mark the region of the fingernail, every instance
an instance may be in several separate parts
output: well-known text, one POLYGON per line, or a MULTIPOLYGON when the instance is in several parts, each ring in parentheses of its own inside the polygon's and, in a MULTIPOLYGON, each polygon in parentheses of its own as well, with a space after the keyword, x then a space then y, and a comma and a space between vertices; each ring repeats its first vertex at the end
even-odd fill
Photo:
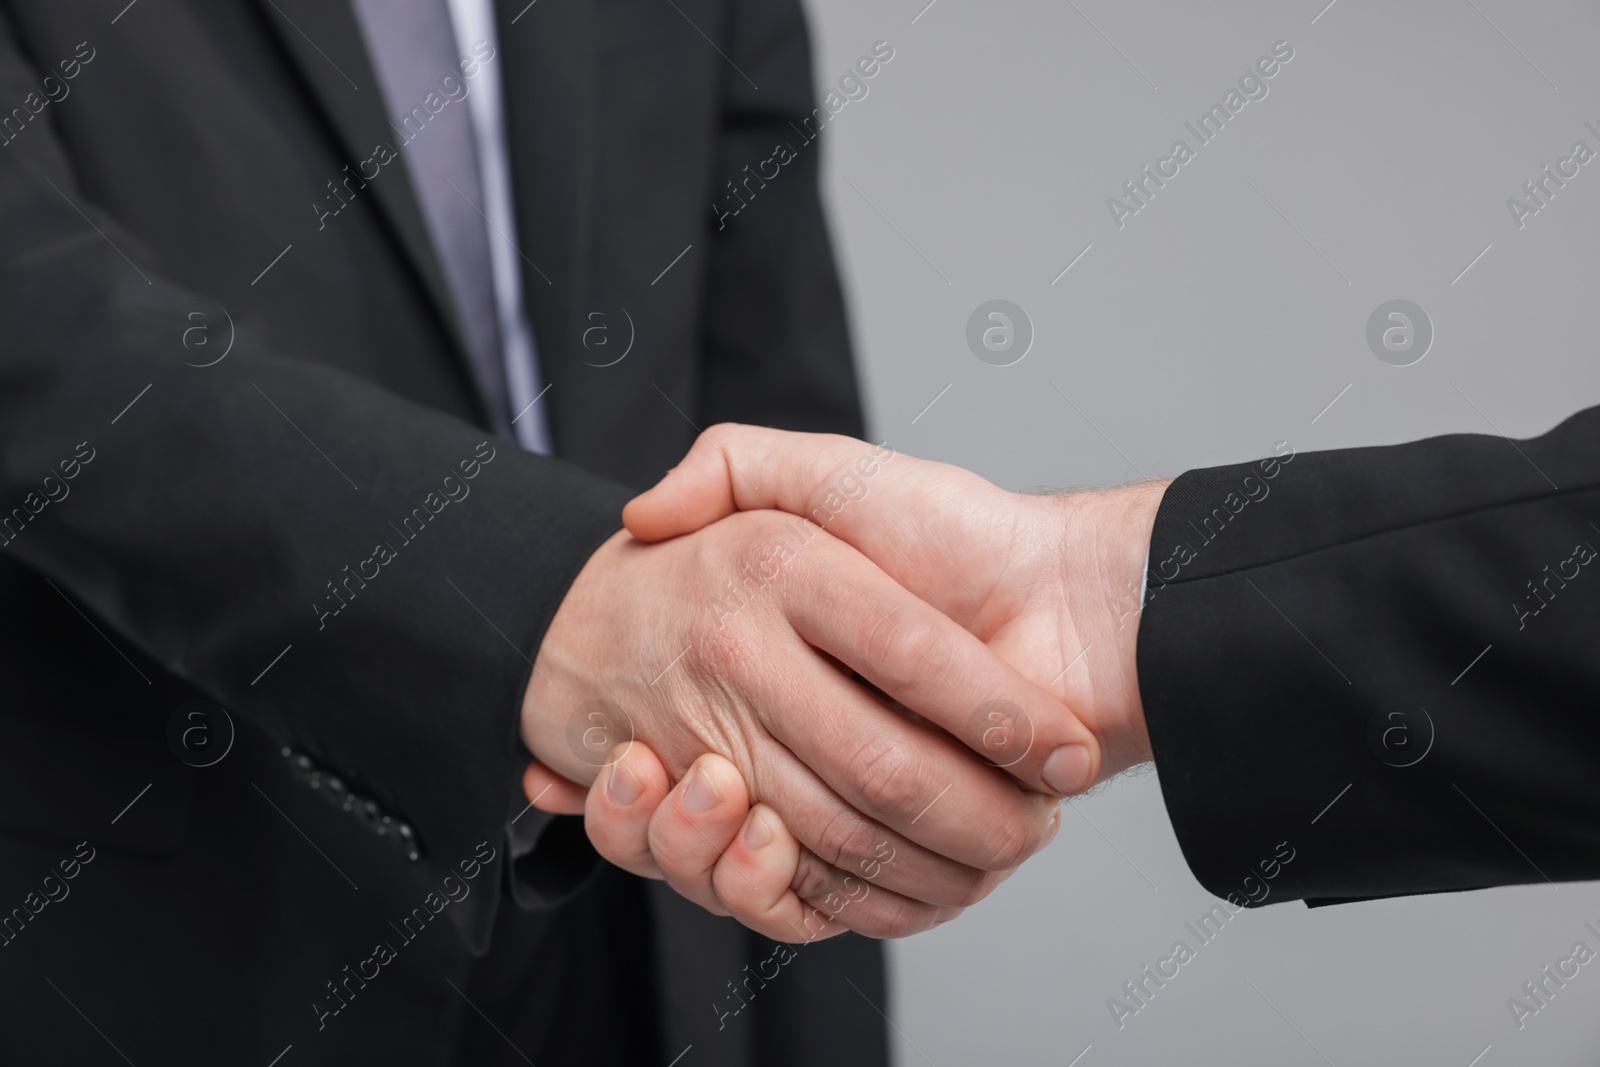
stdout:
POLYGON ((694 814, 700 814, 709 811, 721 803, 722 799, 710 777, 701 767, 695 767, 685 792, 683 802, 686 810, 694 814))
POLYGON ((763 848, 773 840, 774 834, 764 815, 759 811, 755 811, 746 822, 742 835, 743 843, 748 850, 754 851, 763 848))
POLYGON ((1090 786, 1091 760, 1087 747, 1081 744, 1068 744, 1059 747, 1047 758, 1042 770, 1042 777, 1045 783, 1062 796, 1077 794, 1090 786))
POLYGON ((629 807, 638 799, 641 792, 641 784, 633 771, 620 761, 615 761, 612 766, 607 785, 607 795, 611 802, 617 807, 629 807))

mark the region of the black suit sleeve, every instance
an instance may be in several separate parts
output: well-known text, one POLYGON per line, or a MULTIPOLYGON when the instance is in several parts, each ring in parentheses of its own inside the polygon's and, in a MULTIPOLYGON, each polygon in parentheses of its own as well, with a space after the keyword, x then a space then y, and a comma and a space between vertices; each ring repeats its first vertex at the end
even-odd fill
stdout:
POLYGON ((1137 657, 1141 691, 1164 798, 1189 865, 1208 890, 1242 905, 1296 898, 1320 902, 1536 882, 1600 878, 1600 557, 1600 412, 1597 407, 1530 441, 1461 434, 1403 445, 1295 455, 1285 443, 1269 461, 1186 473, 1165 494, 1154 528, 1137 657))
MULTIPOLYGON (((0 505, 0 545, 98 618, 115 642, 132 644, 287 744, 304 748, 416 830, 425 885, 494 851, 503 864, 508 782, 516 775, 519 702, 534 652, 569 583, 592 550, 617 527, 626 492, 567 465, 520 452, 467 423, 403 400, 361 379, 240 338, 234 351, 214 367, 191 366, 180 340, 193 312, 217 304, 168 280, 138 241, 82 189, 48 121, 37 121, 0 153, 0 505)), ((0 27, 0 100, 24 100, 38 81, 0 27)), ((498 895, 479 892, 448 911, 472 944, 482 950, 498 895)))

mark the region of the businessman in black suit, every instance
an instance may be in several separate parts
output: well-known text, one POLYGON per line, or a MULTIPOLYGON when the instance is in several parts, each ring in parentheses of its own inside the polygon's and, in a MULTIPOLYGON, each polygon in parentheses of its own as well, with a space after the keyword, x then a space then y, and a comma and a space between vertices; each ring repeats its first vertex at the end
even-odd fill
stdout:
POLYGON ((0 1060, 23 1063, 148 1062, 666 1063, 692 1043, 695 1064, 882 1063, 884 983, 876 947, 856 937, 809 947, 764 986, 775 948, 598 863, 576 823, 530 811, 516 784, 529 759, 586 782, 624 735, 651 743, 676 778, 708 747, 730 757, 795 835, 790 891, 808 904, 833 899, 873 864, 874 896, 850 920, 875 935, 923 929, 978 898, 1053 832, 1055 808, 1036 792, 1087 786, 1094 741, 1050 696, 839 540, 816 537, 780 598, 753 576, 789 534, 787 520, 764 515, 654 547, 619 532, 621 503, 664 471, 704 424, 729 419, 856 434, 861 424, 839 292, 816 197, 817 147, 806 145, 735 219, 710 210, 722 185, 799 136, 812 107, 804 29, 794 0, 545 0, 541 4, 354 0, 10 0, 0 5, 0 654, 7 693, 0 730, 0 1060), (1016 769, 1031 790, 892 714, 847 677, 850 670, 938 722, 963 718, 970 691, 993 691, 1049 718, 1051 747, 1016 769), (892 772, 910 758, 959 784, 963 802, 931 809, 892 772), (706 605, 735 583, 746 591, 734 625, 706 605), (941 663, 954 685, 928 685, 917 656, 941 663))
MULTIPOLYGON (((1097 778, 1153 758, 1181 848, 1199 882, 1237 908, 1301 898, 1311 905, 1411 894, 1600 877, 1600 725, 1592 710, 1600 679, 1595 640, 1600 631, 1600 408, 1588 409, 1531 441, 1459 434, 1395 446, 1297 454, 1285 444, 1260 461, 1189 472, 1173 480, 1098 492, 1033 497, 1005 492, 964 469, 897 456, 848 439, 736 426, 712 427, 676 470, 624 512, 629 529, 646 541, 668 540, 742 512, 771 508, 814 518, 1061 697, 1096 733, 1103 756, 1097 778), (847 509, 829 509, 826 494, 868 455, 883 469, 847 509)), ((591 837, 606 855, 633 869, 659 871, 690 895, 760 928, 785 885, 795 852, 776 814, 756 804, 685 821, 681 799, 650 794, 627 806, 556 783, 542 802, 557 810, 587 809, 591 837), (778 849, 751 849, 743 835, 756 822, 777 826, 778 849)), ((972 743, 1005 765, 1038 724, 1011 710, 972 743)), ((622 754, 632 774, 669 786, 670 776, 644 744, 622 754)), ((738 770, 708 755, 705 767, 738 802, 738 770)), ((553 782, 536 767, 529 784, 553 782)))

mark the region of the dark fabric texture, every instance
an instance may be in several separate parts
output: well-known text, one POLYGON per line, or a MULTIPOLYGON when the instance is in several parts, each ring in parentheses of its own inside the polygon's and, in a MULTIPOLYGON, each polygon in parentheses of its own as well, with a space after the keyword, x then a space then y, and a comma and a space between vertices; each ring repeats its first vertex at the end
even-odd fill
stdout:
POLYGON ((1139 682, 1161 785, 1184 855, 1203 886, 1241 906, 1301 898, 1316 903, 1600 876, 1600 722, 1593 697, 1600 691, 1600 463, 1600 409, 1589 409, 1531 441, 1461 434, 1388 447, 1296 454, 1285 444, 1269 460, 1186 473, 1170 486, 1156 518, 1138 646, 1139 682))
POLYGON ((510 437, 511 408, 489 249, 489 230, 480 206, 486 203, 470 101, 471 93, 489 91, 478 79, 484 65, 473 49, 479 42, 455 40, 448 0, 356 0, 352 5, 395 137, 403 143, 402 159, 455 307, 459 309, 470 370, 495 430, 510 437))
MULTIPOLYGON (((529 455, 494 435, 465 357, 464 331, 430 242, 349 5, 334 0, 5 0, 0 7, 0 509, 0 873, 0 1062, 97 1063, 115 1046, 135 1063, 269 1062, 292 1043, 283 1063, 454 1063, 489 1016, 539 1049, 581 1048, 579 1036, 641 1019, 635 1038, 605 1036, 595 1062, 628 1062, 669 1032, 662 983, 699 981, 717 991, 743 962, 667 953, 643 882, 594 872, 595 857, 567 822, 556 832, 520 908, 509 900, 507 820, 516 809, 519 701, 544 629, 589 553, 618 527, 620 504, 675 463, 700 427, 721 419, 860 434, 859 406, 839 292, 816 191, 816 152, 801 156, 762 203, 719 231, 709 205, 747 146, 778 140, 811 108, 809 54, 796 2, 591 0, 499 4, 498 27, 521 252, 559 461, 529 455), (203 699, 227 712, 204 720, 223 756, 195 742, 187 709, 203 699), (553 971, 509 968, 496 944, 534 951, 553 971)), ((835 986, 882 990, 877 952, 814 948, 835 986)), ((829 1062, 881 1064, 886 1044, 873 1006, 840 1002, 864 1038, 829 1062)), ((756 1005, 781 1048, 795 1021, 756 1005)), ((735 932, 747 955, 771 949, 735 932)))

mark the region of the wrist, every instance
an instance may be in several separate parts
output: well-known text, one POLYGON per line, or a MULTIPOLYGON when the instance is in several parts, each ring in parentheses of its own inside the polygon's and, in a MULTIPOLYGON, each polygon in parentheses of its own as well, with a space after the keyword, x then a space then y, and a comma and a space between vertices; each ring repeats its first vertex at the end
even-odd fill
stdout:
POLYGON ((523 743, 537 759, 571 781, 590 783, 619 741, 631 740, 631 726, 613 703, 595 697, 600 692, 595 663, 615 650, 597 646, 595 634, 617 634, 627 624, 613 617, 618 598, 618 564, 633 538, 621 529, 599 545, 579 571, 557 609, 538 648, 521 707, 520 730, 523 743))
POLYGON ((1096 492, 1066 495, 1062 500, 1066 516, 1063 579, 1069 617, 1074 620, 1078 648, 1063 649, 1064 663, 1080 653, 1092 663, 1093 697, 1105 759, 1103 777, 1152 758, 1139 689, 1137 666, 1137 641, 1143 603, 1143 586, 1155 519, 1169 481, 1163 480, 1096 492))

